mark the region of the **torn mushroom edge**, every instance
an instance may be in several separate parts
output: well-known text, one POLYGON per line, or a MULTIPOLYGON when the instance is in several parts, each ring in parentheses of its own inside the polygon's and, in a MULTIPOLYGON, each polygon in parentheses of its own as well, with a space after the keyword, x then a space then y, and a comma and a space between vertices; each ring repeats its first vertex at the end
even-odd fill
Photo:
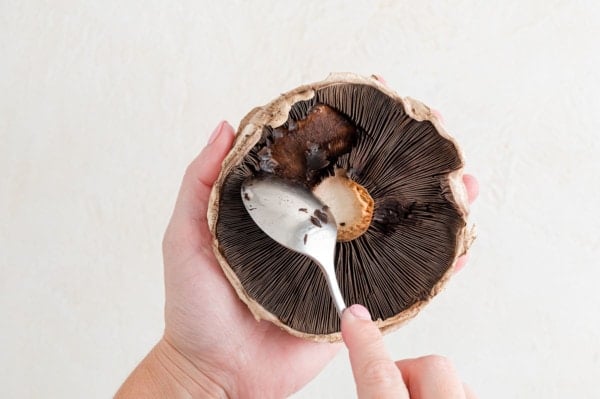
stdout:
POLYGON ((324 81, 302 86, 280 96, 263 107, 257 107, 250 111, 241 121, 232 148, 222 163, 222 168, 210 194, 207 218, 212 237, 212 247, 219 264, 241 300, 246 304, 257 321, 265 320, 273 323, 293 336, 317 342, 341 342, 341 332, 326 334, 310 334, 293 329, 286 325, 276 316, 268 311, 248 294, 223 255, 216 235, 220 196, 219 189, 232 169, 238 165, 246 155, 261 138, 264 126, 278 127, 287 121, 289 112, 295 103, 313 98, 316 90, 336 84, 361 84, 374 87, 401 103, 409 116, 418 121, 429 120, 439 134, 453 144, 461 162, 461 167, 448 175, 449 187, 455 203, 461 213, 465 224, 457 234, 456 251, 453 264, 432 289, 427 299, 418 302, 399 314, 384 320, 379 319, 375 321, 382 333, 386 333, 395 330, 417 315, 421 309, 436 295, 441 291, 454 272, 458 258, 466 253, 475 238, 475 231, 473 227, 467 227, 467 219, 469 212, 469 205, 467 193, 463 180, 464 158, 461 150, 454 138, 447 132, 439 119, 429 107, 417 100, 407 97, 403 98, 383 84, 375 76, 365 77, 351 73, 332 73, 324 81))

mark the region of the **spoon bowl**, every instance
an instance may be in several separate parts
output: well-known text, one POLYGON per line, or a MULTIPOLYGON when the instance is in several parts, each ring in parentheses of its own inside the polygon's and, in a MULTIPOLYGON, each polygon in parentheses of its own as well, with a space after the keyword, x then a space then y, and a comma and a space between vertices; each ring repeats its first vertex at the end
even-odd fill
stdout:
POLYGON ((256 224, 268 235, 280 244, 292 250, 309 257, 318 264, 327 281, 330 293, 337 310, 340 315, 346 306, 335 275, 334 255, 337 238, 337 226, 334 217, 329 208, 304 187, 273 176, 250 178, 243 182, 241 189, 242 200, 248 212, 256 224))

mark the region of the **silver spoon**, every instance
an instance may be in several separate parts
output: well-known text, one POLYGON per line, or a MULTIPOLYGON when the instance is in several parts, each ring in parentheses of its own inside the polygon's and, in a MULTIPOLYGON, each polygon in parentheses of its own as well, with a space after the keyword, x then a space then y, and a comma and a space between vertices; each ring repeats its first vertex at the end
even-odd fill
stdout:
POLYGON ((337 232, 337 225, 329 209, 308 190, 301 186, 293 184, 279 178, 270 177, 251 178, 243 182, 241 192, 243 203, 254 221, 265 233, 280 244, 292 250, 310 257, 313 261, 319 265, 327 281, 332 299, 340 315, 346 306, 336 278, 334 264, 334 256, 337 232))

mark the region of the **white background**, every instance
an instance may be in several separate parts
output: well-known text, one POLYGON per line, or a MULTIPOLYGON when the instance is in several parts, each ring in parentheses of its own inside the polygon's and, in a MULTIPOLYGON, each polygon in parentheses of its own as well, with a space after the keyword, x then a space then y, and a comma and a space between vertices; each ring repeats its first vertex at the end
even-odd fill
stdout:
MULTIPOLYGON (((395 359, 437 352, 453 359, 462 377, 484 398, 596 398, 600 396, 600 294, 597 289, 600 278, 600 99, 599 3, 594 1, 507 1, 496 7, 477 1, 420 2, 414 1, 251 2, 165 1, 2 1, 0 10, 0 397, 108 398, 161 334, 163 294, 160 243, 185 166, 199 151, 220 119, 229 119, 235 126, 247 111, 300 84, 320 80, 333 70, 383 74, 392 88, 441 110, 448 128, 464 147, 468 171, 479 178, 482 193, 472 212, 479 234, 466 269, 409 325, 385 338, 395 359)), ((354 396, 354 386, 344 350, 326 370, 293 398, 342 398, 354 396)))

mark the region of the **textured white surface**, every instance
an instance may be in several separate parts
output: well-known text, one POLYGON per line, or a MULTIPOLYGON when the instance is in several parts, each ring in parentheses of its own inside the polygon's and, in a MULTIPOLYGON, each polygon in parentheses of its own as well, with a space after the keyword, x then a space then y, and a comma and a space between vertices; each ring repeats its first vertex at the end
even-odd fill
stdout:
MULTIPOLYGON (((597 385, 600 372, 600 260, 600 144, 600 54, 598 47, 600 8, 596 1, 508 1, 495 8, 476 1, 421 2, 361 1, 303 2, 299 4, 235 1, 222 6, 208 1, 5 1, 0 2, 0 232, 0 396, 5 397, 109 397, 161 334, 163 297, 160 244, 184 167, 203 146, 211 130, 222 117, 237 124, 246 111, 299 84, 319 80, 332 70, 382 74, 399 93, 416 97, 443 111, 449 128, 463 145, 470 172, 479 177, 482 193, 472 212, 480 233, 468 265, 415 321, 385 339, 395 358, 440 352, 454 360, 461 375, 484 398, 591 398, 600 395, 597 385)), ((345 352, 294 398, 352 398, 354 389, 345 352)))

